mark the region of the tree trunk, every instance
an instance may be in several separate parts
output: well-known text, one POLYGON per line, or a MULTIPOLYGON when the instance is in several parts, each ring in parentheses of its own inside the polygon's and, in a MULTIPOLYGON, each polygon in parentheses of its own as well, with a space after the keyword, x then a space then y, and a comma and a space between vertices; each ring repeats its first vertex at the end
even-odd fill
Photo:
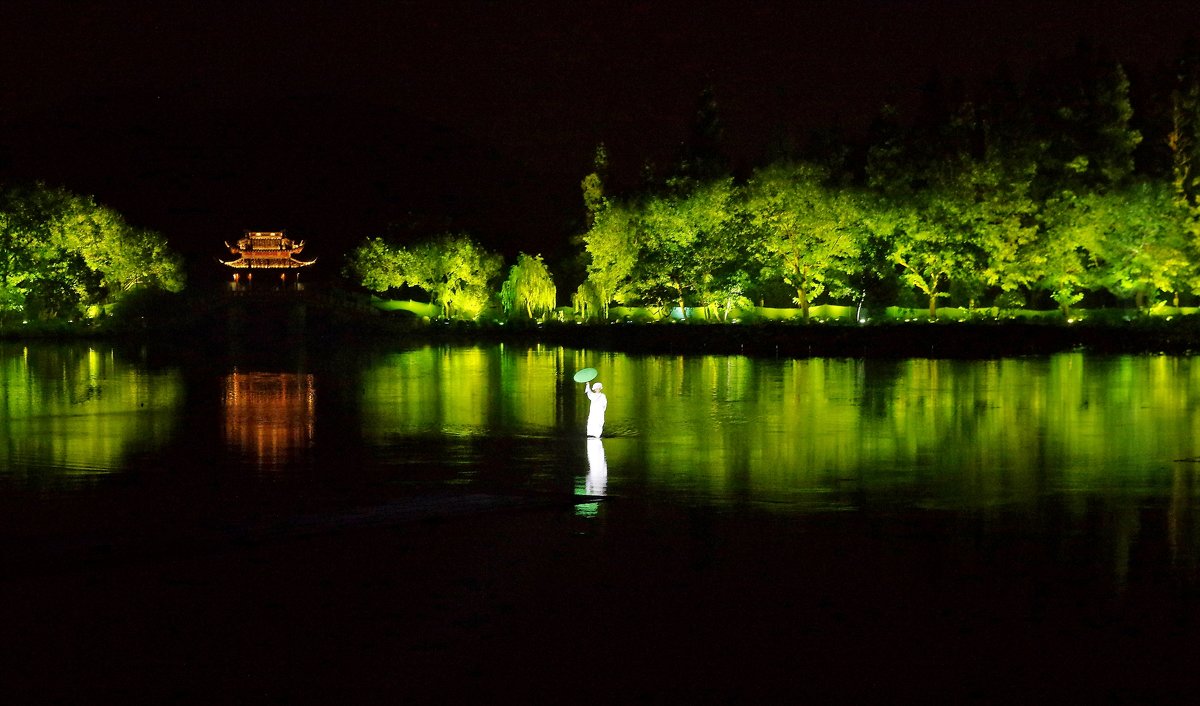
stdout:
POLYGON ((802 320, 807 323, 809 321, 810 311, 810 303, 804 293, 803 288, 797 288, 797 297, 802 313, 802 320))
POLYGON ((936 291, 930 293, 929 298, 929 316, 930 320, 936 320, 937 316, 936 311, 936 291))

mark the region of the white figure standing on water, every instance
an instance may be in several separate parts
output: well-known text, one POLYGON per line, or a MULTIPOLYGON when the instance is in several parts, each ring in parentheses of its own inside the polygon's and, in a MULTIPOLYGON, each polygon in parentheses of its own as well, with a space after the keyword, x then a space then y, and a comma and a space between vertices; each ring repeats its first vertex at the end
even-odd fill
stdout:
POLYGON ((598 438, 602 435, 607 399, 602 391, 603 385, 598 382, 591 385, 585 382, 584 385, 586 394, 590 400, 590 409, 587 424, 587 437, 598 438))

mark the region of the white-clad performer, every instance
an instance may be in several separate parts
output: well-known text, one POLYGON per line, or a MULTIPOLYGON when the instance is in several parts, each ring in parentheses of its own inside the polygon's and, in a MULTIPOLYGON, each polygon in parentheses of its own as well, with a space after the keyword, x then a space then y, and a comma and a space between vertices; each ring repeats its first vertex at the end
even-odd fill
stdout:
POLYGON ((587 435, 594 438, 598 438, 602 435, 607 399, 602 391, 603 387, 602 383, 596 382, 589 387, 589 383, 584 383, 585 391, 591 402, 587 425, 587 435))

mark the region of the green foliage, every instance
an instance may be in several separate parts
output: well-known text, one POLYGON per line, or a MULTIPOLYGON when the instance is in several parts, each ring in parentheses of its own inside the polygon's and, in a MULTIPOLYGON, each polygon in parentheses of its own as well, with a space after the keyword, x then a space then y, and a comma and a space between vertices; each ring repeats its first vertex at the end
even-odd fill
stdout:
POLYGON ((520 252, 517 262, 510 269, 509 276, 502 285, 501 300, 506 313, 511 317, 516 310, 523 310, 527 318, 533 319, 536 313, 544 314, 553 310, 557 304, 556 290, 552 277, 541 256, 531 256, 520 252))
POLYGON ((16 315, 36 319, 75 318, 92 306, 115 304, 130 292, 143 289, 179 292, 185 283, 182 259, 170 249, 161 234, 128 225, 120 215, 89 198, 39 185, 30 187, 5 189, 0 194, 0 323, 16 315))
POLYGON ((1083 290, 1092 285, 1097 254, 1101 248, 1100 234, 1087 203, 1080 200, 1073 192, 1065 191, 1046 203, 1040 215, 1042 225, 1041 236, 1031 259, 1038 275, 1039 286, 1048 291, 1065 316, 1069 316, 1071 307, 1083 299, 1083 290))
MULTIPOLYGON (((601 144, 592 170, 580 182, 587 223, 578 262, 587 275, 571 297, 578 316, 609 319, 610 308, 651 318, 677 310, 728 320, 755 300, 759 308, 795 302, 804 321, 823 306, 850 305, 856 318, 892 307, 926 307, 932 319, 944 308, 972 317, 984 301, 1005 309, 1055 302, 1067 317, 1085 296, 1128 299, 1149 311, 1166 297, 1178 308, 1180 294, 1200 295, 1200 79, 1200 60, 1181 65, 1168 108, 1160 108, 1159 130, 1146 143, 1162 145, 1159 174, 1147 177, 1136 172, 1142 133, 1134 127, 1130 82, 1122 67, 1086 47, 1048 64, 1022 86, 1002 75, 989 81, 979 102, 933 80, 923 88, 919 114, 907 121, 895 106, 885 106, 871 128, 869 145, 852 146, 827 138, 805 152, 780 150, 780 160, 755 170, 747 182, 732 178, 720 149, 721 127, 711 89, 702 93, 697 118, 672 178, 647 178, 639 193, 612 194, 606 184, 607 154, 601 144)), ((425 289, 446 308, 462 301, 469 286, 447 274, 462 247, 448 240, 405 249, 369 240, 352 255, 351 268, 366 286, 381 291, 407 285, 425 289)), ((553 285, 543 262, 522 254, 500 292, 505 309, 532 317, 552 307, 553 285)))
POLYGON ((499 276, 503 262, 501 257, 484 249, 469 236, 462 234, 445 234, 419 243, 408 249, 376 238, 367 239, 349 255, 346 271, 366 288, 381 292, 408 285, 426 291, 440 308, 444 318, 476 319, 492 297, 492 284, 499 276))
POLYGON ((743 241, 744 231, 740 229, 732 179, 726 179, 693 187, 684 180, 672 182, 673 190, 666 195, 650 199, 644 206, 637 236, 639 254, 632 283, 635 292, 643 302, 664 306, 670 301, 686 312, 688 298, 699 299, 706 307, 716 298, 733 296, 737 264, 744 252, 743 241))
POLYGON ((801 307, 803 319, 808 320, 810 304, 829 289, 834 296, 843 296, 850 291, 849 281, 855 274, 863 230, 857 204, 851 195, 827 188, 828 174, 824 169, 806 165, 776 164, 755 174, 749 186, 746 208, 757 235, 759 257, 768 275, 779 277, 797 293, 794 302, 801 307))
POLYGON ((1090 195, 1089 200, 1096 205, 1092 208, 1101 238, 1099 253, 1104 265, 1101 275, 1103 284, 1118 296, 1134 296, 1136 307, 1143 308, 1160 293, 1177 293, 1187 288, 1192 271, 1185 228, 1178 218, 1170 186, 1162 183, 1138 183, 1127 189, 1104 196, 1090 195))
POLYGON ((404 286, 405 282, 404 274, 408 262, 411 258, 408 252, 392 245, 379 237, 367 239, 352 251, 348 257, 345 272, 347 276, 357 279, 362 286, 373 291, 382 292, 404 286))
POLYGON ((624 302, 631 288, 631 277, 640 254, 636 234, 638 226, 638 215, 630 208, 610 202, 605 202, 604 207, 597 213, 592 227, 584 237, 585 250, 590 260, 587 269, 587 282, 590 287, 589 298, 596 301, 602 318, 607 319, 609 304, 624 302))
POLYGON ((595 287, 591 281, 585 281, 579 285, 576 291, 572 296, 572 308, 576 314, 586 320, 591 318, 593 310, 600 311, 607 311, 606 307, 602 303, 600 297, 597 293, 595 287))
POLYGON ((587 225, 590 229, 594 224, 596 215, 604 206, 604 179, 608 163, 607 150, 602 142, 596 149, 594 160, 594 171, 585 176, 581 183, 582 196, 587 214, 587 225))

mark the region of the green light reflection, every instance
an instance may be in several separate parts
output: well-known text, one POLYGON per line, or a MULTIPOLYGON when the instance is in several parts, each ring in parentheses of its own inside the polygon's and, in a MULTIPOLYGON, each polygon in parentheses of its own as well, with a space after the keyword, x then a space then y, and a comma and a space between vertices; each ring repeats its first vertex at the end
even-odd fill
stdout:
POLYGON ((5 343, 0 346, 0 459, 8 477, 38 469, 79 477, 118 470, 127 464, 130 454, 164 444, 174 432, 183 386, 177 370, 150 371, 137 362, 126 360, 111 349, 78 345, 25 346, 5 343))

